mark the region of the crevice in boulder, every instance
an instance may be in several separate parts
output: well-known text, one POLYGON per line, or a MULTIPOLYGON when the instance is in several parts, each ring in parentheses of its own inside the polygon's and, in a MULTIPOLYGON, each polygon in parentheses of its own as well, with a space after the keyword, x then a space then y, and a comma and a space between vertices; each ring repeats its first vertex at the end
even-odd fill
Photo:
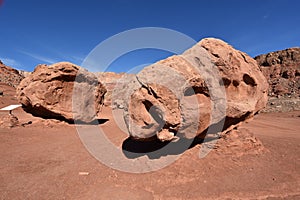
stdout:
POLYGON ((195 61, 200 65, 198 66, 202 66, 201 67, 205 66, 198 57, 195 57, 195 61))
POLYGON ((57 81, 68 82, 74 82, 76 78, 76 76, 72 75, 62 75, 54 77, 47 81, 48 82, 52 81, 56 81, 57 79, 57 81))
POLYGON ((154 98, 159 99, 160 98, 157 94, 151 87, 152 86, 146 85, 140 81, 138 77, 136 75, 136 79, 141 86, 143 88, 147 90, 148 94, 154 97, 154 98))
POLYGON ((240 53, 243 58, 243 60, 247 63, 249 63, 246 58, 244 54, 242 53, 240 53))
POLYGON ((208 97, 210 96, 208 92, 206 87, 198 86, 194 86, 186 88, 184 92, 184 96, 190 96, 198 94, 202 94, 208 97))
POLYGON ((156 122, 162 126, 165 124, 165 121, 164 121, 162 112, 157 106, 153 105, 150 101, 146 100, 142 102, 145 107, 145 108, 150 115, 156 122))

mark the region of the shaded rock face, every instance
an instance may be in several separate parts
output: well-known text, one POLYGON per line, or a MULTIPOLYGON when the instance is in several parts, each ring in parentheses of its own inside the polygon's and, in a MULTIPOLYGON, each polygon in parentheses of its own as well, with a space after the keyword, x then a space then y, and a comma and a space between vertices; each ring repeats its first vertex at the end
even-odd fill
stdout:
POLYGON ((105 87, 100 83, 95 75, 71 63, 65 62, 61 62, 49 66, 45 65, 40 65, 35 68, 34 72, 24 79, 17 88, 17 96, 19 101, 22 105, 24 110, 36 116, 44 118, 51 118, 63 120, 71 122, 75 120, 88 123, 94 120, 100 110, 103 101, 103 97, 106 91, 105 87))
POLYGON ((107 72, 98 72, 94 74, 98 77, 98 78, 104 85, 107 90, 107 91, 104 98, 104 105, 106 106, 110 106, 113 108, 118 108, 118 107, 120 104, 116 102, 114 103, 113 104, 112 97, 113 93, 116 94, 120 95, 119 91, 116 90, 121 87, 121 91, 125 86, 126 88, 127 81, 125 82, 120 80, 130 80, 130 79, 135 76, 132 74, 121 73, 107 72), (115 86, 118 85, 118 87, 115 86))
POLYGON ((284 50, 273 52, 255 57, 255 59, 260 67, 263 73, 268 80, 270 86, 268 92, 269 96, 273 97, 284 96, 300 97, 300 48, 292 48, 284 50))
POLYGON ((191 138, 209 133, 216 133, 231 129, 241 122, 250 118, 267 104, 267 94, 268 84, 265 78, 261 72, 255 60, 244 53, 236 50, 225 42, 217 39, 210 38, 201 41, 193 47, 185 52, 181 55, 170 57, 145 68, 134 77, 133 76, 125 89, 120 92, 123 96, 118 96, 117 100, 123 97, 124 117, 129 133, 132 138, 139 140, 146 140, 156 138, 162 141, 169 141, 175 138, 175 135, 180 137, 191 138))
POLYGON ((23 75, 22 75, 16 70, 12 68, 7 66, 1 61, 0 62, 0 83, 4 83, 11 86, 16 88, 20 83, 24 77, 23 75))

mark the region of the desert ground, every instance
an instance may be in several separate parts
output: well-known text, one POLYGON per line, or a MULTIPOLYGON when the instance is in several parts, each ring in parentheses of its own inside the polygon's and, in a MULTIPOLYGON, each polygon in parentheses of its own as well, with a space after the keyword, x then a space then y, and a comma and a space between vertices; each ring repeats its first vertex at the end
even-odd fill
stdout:
MULTIPOLYGON (((0 166, 0 199, 6 200, 11 199, 110 199, 266 199, 270 200, 285 199, 300 199, 300 111, 280 113, 261 113, 252 120, 238 127, 233 136, 219 139, 214 149, 204 158, 199 158, 199 150, 203 144, 199 143, 182 153, 181 157, 172 164, 160 170, 152 172, 139 174, 128 173, 115 170, 106 166, 94 158, 87 150, 82 143, 74 125, 54 120, 38 118, 24 112, 21 107, 13 111, 14 115, 18 117, 21 125, 11 128, 0 127, 0 155, 1 159, 0 166), (245 148, 244 141, 236 136, 240 133, 254 135, 250 138, 253 143, 258 143, 258 147, 245 148), (237 137, 233 140, 229 137, 237 137)), ((105 107, 101 114, 103 121, 99 126, 111 134, 107 136, 120 148, 128 136, 121 132, 113 119, 110 107, 105 107)), ((1 85, 5 92, 5 96, 0 97, 0 108, 16 102, 15 89, 9 86, 1 85)), ((1 117, 8 115, 8 112, 0 112, 1 117)))

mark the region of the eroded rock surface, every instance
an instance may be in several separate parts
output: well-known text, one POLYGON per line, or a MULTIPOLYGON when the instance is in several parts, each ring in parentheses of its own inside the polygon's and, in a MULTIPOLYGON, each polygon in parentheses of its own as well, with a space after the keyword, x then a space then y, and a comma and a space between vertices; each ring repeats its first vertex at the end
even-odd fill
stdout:
POLYGON ((106 91, 105 87, 100 83, 95 75, 80 67, 68 62, 61 62, 49 66, 45 65, 40 65, 36 67, 33 73, 32 73, 22 81, 17 89, 17 96, 25 111, 37 116, 44 118, 53 118, 72 122, 72 121, 76 120, 88 123, 94 120, 100 110, 103 101, 103 97, 106 91))
POLYGON ((216 133, 231 129, 237 124, 250 118, 267 104, 267 94, 268 84, 265 78, 261 72, 255 60, 244 53, 237 50, 221 40, 210 38, 201 41, 190 49, 186 51, 181 55, 172 56, 145 68, 133 78, 122 93, 122 97, 117 98, 118 102, 123 97, 124 111, 124 117, 130 136, 136 139, 145 140, 152 138, 157 138, 163 141, 169 141, 173 139, 175 135, 180 137, 191 138, 208 133, 216 133))
POLYGON ((18 70, 12 68, 8 66, 6 66, 0 59, 0 83, 4 83, 8 85, 16 88, 20 83, 24 77, 24 76, 19 73, 18 70))

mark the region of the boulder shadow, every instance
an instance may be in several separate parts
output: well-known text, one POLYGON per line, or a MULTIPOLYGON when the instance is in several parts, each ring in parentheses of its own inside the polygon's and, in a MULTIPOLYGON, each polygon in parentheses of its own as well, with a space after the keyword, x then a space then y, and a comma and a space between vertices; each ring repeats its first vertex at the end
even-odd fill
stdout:
POLYGON ((163 156, 172 155, 178 155, 183 153, 187 150, 197 145, 202 144, 205 142, 210 142, 214 140, 218 140, 220 137, 217 133, 227 130, 231 125, 235 125, 242 121, 245 121, 251 114, 249 111, 239 118, 234 118, 226 117, 215 124, 213 124, 205 130, 198 136, 192 139, 180 138, 176 141, 167 142, 163 142, 159 141, 155 136, 149 141, 143 141, 135 140, 130 137, 124 140, 122 146, 122 151, 125 156, 130 159, 134 159, 146 155, 150 159, 158 159, 163 156))
POLYGON ((32 116, 41 118, 46 119, 53 119, 66 122, 70 124, 87 125, 100 125, 105 123, 110 120, 108 119, 102 119, 98 118, 88 123, 80 120, 73 120, 67 119, 63 116, 61 115, 48 110, 42 107, 38 107, 40 108, 38 109, 31 107, 25 108, 27 107, 22 106, 23 110, 26 112, 31 114, 32 116))
POLYGON ((100 118, 93 120, 94 121, 87 123, 79 120, 68 122, 72 124, 85 125, 100 125, 104 124, 110 120, 108 119, 99 119, 100 118))
MULTIPOLYGON (((195 146, 204 142, 204 138, 198 137, 192 139, 180 138, 178 141, 174 142, 162 142, 157 139, 156 139, 149 141, 139 141, 135 140, 130 137, 129 137, 123 142, 122 147, 122 151, 125 156, 130 159, 134 159, 139 157, 146 156, 150 159, 158 159, 164 156, 173 155, 179 155, 183 153, 187 150, 194 147, 195 146)), ((218 138, 210 138, 205 140, 207 141, 205 142, 209 141, 217 139, 218 138)))

